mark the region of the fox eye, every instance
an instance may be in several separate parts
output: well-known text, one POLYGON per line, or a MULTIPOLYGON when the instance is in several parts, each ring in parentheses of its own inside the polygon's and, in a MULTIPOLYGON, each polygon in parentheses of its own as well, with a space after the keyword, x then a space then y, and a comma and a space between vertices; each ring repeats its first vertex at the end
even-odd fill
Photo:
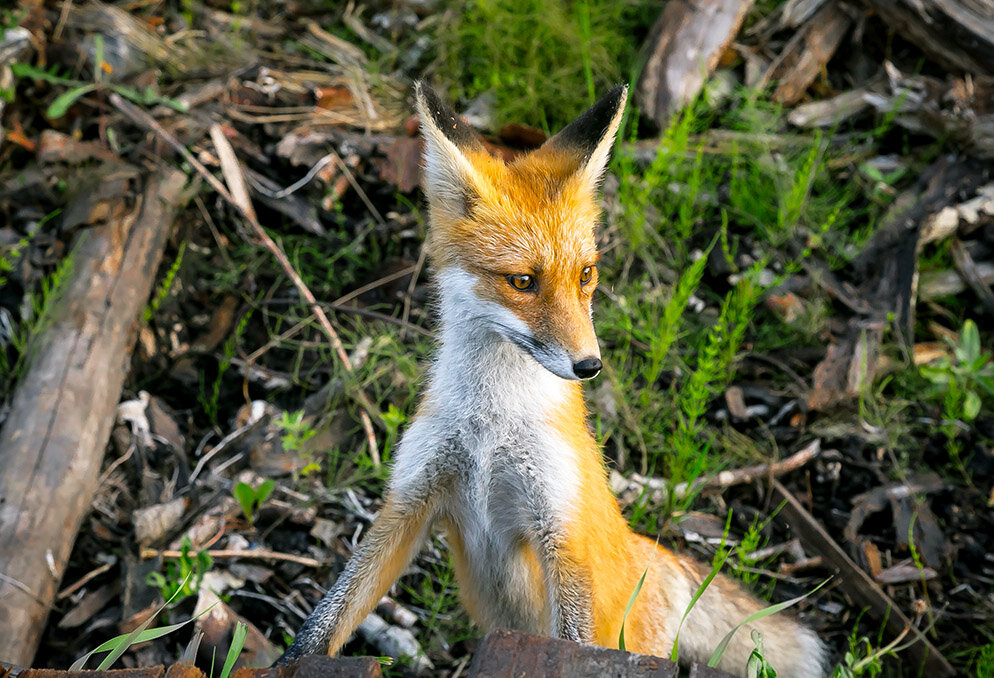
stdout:
POLYGON ((581 285, 585 285, 590 282, 592 278, 593 270, 593 266, 588 266, 582 269, 580 277, 580 281, 581 285))
POLYGON ((519 291, 532 291, 535 287, 535 280, 533 276, 526 274, 510 274, 506 276, 506 278, 510 285, 515 289, 519 291))

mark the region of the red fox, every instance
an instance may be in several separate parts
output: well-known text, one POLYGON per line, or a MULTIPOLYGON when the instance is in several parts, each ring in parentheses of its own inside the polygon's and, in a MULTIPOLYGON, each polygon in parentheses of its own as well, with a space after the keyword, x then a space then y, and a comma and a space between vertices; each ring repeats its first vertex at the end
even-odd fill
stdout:
MULTIPOLYGON (((538 149, 508 164, 491 156, 474 130, 456 116, 427 85, 416 86, 416 100, 424 138, 424 187, 429 207, 428 254, 436 273, 440 343, 421 403, 398 448, 385 506, 332 588, 315 608, 280 661, 284 663, 309 653, 335 653, 416 554, 434 524, 446 529, 462 601, 472 618, 483 628, 506 627, 617 648, 626 607, 644 571, 646 579, 624 624, 627 650, 668 657, 682 616, 709 568, 631 532, 607 483, 601 452, 588 426, 580 381, 596 377, 602 366, 590 307, 598 277, 594 227, 600 215, 596 195, 624 110, 628 88, 620 85, 538 149)), ((705 662, 725 632, 762 606, 732 581, 719 574, 690 613, 681 630, 680 659, 705 662)), ((765 656, 781 676, 804 678, 824 675, 826 649, 814 632, 789 617, 776 615, 750 625, 764 636, 765 656)), ((718 666, 743 676, 753 646, 748 626, 737 633, 718 666)))

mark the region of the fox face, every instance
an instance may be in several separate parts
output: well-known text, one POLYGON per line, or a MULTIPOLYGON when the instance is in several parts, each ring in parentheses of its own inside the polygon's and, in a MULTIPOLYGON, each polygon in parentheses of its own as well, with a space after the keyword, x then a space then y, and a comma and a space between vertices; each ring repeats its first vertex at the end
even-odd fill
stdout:
POLYGON ((443 104, 431 89, 421 84, 417 91, 417 103, 425 139, 424 186, 429 202, 430 227, 427 244, 443 297, 455 299, 480 330, 494 332, 562 379, 588 379, 600 372, 601 360, 591 316, 591 300, 598 281, 594 228, 600 214, 595 194, 623 113, 627 89, 620 86, 535 151, 508 164, 488 154, 476 133, 443 104))

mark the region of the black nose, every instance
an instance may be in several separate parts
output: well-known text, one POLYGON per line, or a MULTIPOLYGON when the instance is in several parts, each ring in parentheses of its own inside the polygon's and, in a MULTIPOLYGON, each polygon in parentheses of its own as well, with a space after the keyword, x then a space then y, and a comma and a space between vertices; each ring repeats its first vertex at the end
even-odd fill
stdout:
POLYGON ((602 367, 602 363, 600 359, 596 358, 588 358, 574 363, 573 368, 574 374, 580 379, 588 379, 597 375, 602 367))

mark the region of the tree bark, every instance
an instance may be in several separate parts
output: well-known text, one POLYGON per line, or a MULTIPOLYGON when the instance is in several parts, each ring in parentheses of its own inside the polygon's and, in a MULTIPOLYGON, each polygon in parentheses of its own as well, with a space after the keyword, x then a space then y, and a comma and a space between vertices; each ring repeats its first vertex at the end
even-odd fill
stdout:
POLYGON ((132 209, 114 209, 106 223, 83 229, 70 255, 69 268, 35 339, 27 367, 15 391, 8 416, 0 435, 0 659, 30 666, 40 640, 48 614, 82 520, 90 506, 137 331, 140 315, 151 290, 186 178, 177 170, 163 170, 151 178, 132 209))

